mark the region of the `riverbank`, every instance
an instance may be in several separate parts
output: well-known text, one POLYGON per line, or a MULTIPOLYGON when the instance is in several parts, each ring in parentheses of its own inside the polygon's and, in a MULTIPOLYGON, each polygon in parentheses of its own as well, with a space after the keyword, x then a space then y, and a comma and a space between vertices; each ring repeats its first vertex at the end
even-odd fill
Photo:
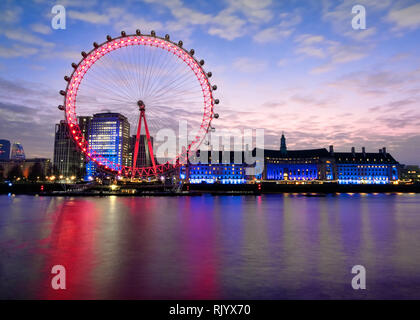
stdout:
POLYGON ((195 196, 204 194, 221 195, 253 195, 275 193, 300 193, 310 195, 342 193, 420 193, 420 185, 406 185, 400 184, 396 185, 392 184, 386 185, 342 185, 334 183, 314 184, 281 184, 266 182, 259 184, 227 185, 219 184, 187 184, 177 187, 169 185, 155 184, 123 184, 115 186, 90 184, 78 185, 72 184, 44 183, 17 183, 9 185, 4 183, 0 185, 0 194, 19 194, 53 196, 108 196, 112 195, 119 196, 195 196))

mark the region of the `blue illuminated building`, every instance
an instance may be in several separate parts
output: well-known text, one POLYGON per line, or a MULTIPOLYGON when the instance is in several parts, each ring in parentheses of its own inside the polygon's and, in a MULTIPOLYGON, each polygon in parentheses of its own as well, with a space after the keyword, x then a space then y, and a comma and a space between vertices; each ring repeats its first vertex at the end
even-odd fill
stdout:
POLYGON ((25 153, 23 147, 21 143, 17 142, 14 142, 11 149, 11 155, 10 159, 13 160, 21 161, 26 159, 25 153))
POLYGON ((263 179, 271 181, 287 181, 300 182, 320 180, 333 180, 333 163, 329 152, 325 149, 293 150, 287 150, 286 137, 282 133, 280 145, 280 150, 264 150, 264 166, 263 179))
MULTIPOLYGON (((121 165, 127 166, 131 166, 130 151, 130 125, 126 117, 118 113, 99 113, 94 115, 90 123, 88 133, 89 149, 95 159, 94 151, 101 156, 109 160, 112 164, 111 169, 119 170, 121 165)), ((91 178, 97 174, 96 166, 91 160, 88 164, 86 169, 88 178, 91 178)))
POLYGON ((317 182, 337 182, 340 184, 384 184, 393 183, 399 180, 400 172, 400 165, 384 148, 380 149, 378 153, 367 153, 363 147, 362 152, 356 153, 354 146, 350 152, 335 152, 332 145, 328 152, 327 149, 295 150, 288 150, 285 138, 283 134, 281 138, 280 150, 264 150, 264 168, 263 179, 267 181, 286 181, 306 183, 317 182))
POLYGON ((190 158, 188 165, 182 166, 180 170, 180 179, 188 183, 197 184, 205 183, 210 184, 218 183, 223 184, 241 184, 246 183, 246 166, 243 160, 243 152, 225 151, 197 151, 196 156, 190 158))
POLYGON ((279 150, 264 150, 264 169, 263 180, 303 181, 324 180, 332 180, 333 176, 332 172, 333 168, 333 164, 326 149, 312 149, 308 150, 287 150, 286 152, 282 152, 279 150))
MULTIPOLYGON (((394 183, 400 179, 400 164, 383 148, 377 153, 367 153, 363 147, 362 152, 356 153, 354 148, 349 152, 334 152, 333 145, 328 149, 288 150, 284 133, 281 138, 280 148, 276 150, 263 149, 263 168, 262 174, 257 176, 248 176, 246 169, 252 167, 243 162, 245 152, 198 151, 195 158, 180 169, 180 177, 183 181, 195 184, 204 183, 239 184, 248 183, 255 180, 269 181, 280 183, 324 183, 333 182, 341 184, 385 184, 394 183)), ((255 157, 257 151, 262 151, 254 149, 251 155, 255 157)))
POLYGON ((8 161, 10 158, 10 148, 11 146, 10 141, 6 140, 0 140, 0 161, 8 161))
POLYGON ((360 153, 355 152, 355 148, 353 147, 351 152, 345 153, 341 152, 337 153, 332 152, 335 161, 337 174, 337 180, 339 184, 386 184, 398 181, 400 173, 400 165, 390 154, 386 152, 386 148, 380 149, 378 153, 367 153, 363 147, 360 153))

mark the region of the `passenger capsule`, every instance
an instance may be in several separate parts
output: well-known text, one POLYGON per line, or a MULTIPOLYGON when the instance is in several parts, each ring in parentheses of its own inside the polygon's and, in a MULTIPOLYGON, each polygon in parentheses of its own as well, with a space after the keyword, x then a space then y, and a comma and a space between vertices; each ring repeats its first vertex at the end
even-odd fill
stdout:
POLYGON ((112 39, 113 38, 109 35, 106 36, 107 41, 111 41, 112 39))

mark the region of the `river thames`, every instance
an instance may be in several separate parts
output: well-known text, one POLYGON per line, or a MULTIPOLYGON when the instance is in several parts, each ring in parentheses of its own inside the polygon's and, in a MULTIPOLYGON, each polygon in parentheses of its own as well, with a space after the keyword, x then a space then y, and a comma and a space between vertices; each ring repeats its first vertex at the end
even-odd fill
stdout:
POLYGON ((309 197, 297 194, 280 194, 256 196, 133 197, 62 197, 0 196, 0 299, 6 299, 392 299, 420 299, 420 194, 346 194, 309 197), (51 267, 62 264, 66 269, 66 290, 52 290, 51 285, 51 267), (366 267, 366 290, 354 290, 350 284, 354 275, 350 271, 355 264, 366 267))

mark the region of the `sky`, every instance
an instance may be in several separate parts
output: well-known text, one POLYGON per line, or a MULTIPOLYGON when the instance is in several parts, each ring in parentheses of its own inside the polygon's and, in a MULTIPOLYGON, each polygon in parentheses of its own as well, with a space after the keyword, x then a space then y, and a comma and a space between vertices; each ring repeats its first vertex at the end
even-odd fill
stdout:
POLYGON ((71 63, 81 60, 80 52, 90 50, 94 41, 103 42, 107 34, 117 37, 122 29, 131 34, 137 29, 147 32, 153 29, 159 35, 170 34, 172 40, 183 40, 185 48, 194 48, 197 57, 205 60, 206 71, 213 72, 212 84, 217 84, 216 96, 221 102, 216 108, 221 117, 213 122, 216 128, 265 129, 265 148, 279 148, 281 132, 285 133, 289 149, 322 148, 331 145, 338 151, 349 151, 353 145, 359 152, 364 145, 369 153, 385 146, 398 161, 405 164, 420 164, 420 1, 402 0, 343 0, 339 1, 319 0, 230 0, 212 1, 160 0, 126 1, 66 0, 60 1, 32 0, 18 1, 2 0, 0 6, 2 17, 0 21, 0 139, 21 142, 28 157, 53 157, 54 125, 64 117, 57 107, 63 101, 58 91, 65 88, 63 77, 72 71, 71 63), (66 30, 51 28, 52 6, 60 4, 66 8, 66 30), (352 29, 352 6, 360 4, 366 8, 366 29, 352 29))

